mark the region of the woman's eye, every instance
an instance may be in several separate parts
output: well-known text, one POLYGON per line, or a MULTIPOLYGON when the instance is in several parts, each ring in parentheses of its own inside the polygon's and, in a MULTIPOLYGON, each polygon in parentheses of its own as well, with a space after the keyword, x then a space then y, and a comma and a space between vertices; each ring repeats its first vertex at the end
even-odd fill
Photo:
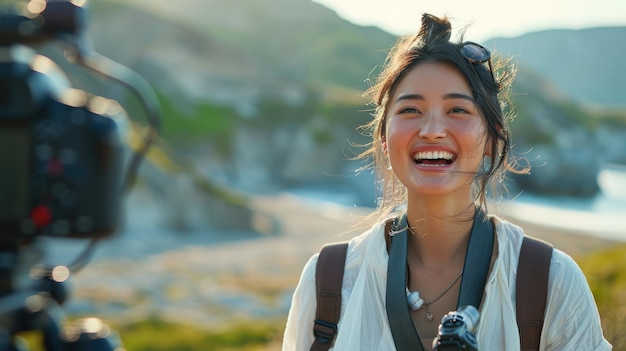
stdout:
POLYGON ((403 107, 405 108, 401 108, 399 112, 402 113, 420 113, 420 112, 417 108, 411 107, 403 107))
POLYGON ((458 108, 454 108, 449 112, 457 114, 465 113, 469 113, 467 109, 463 108, 459 108, 461 107, 458 108))

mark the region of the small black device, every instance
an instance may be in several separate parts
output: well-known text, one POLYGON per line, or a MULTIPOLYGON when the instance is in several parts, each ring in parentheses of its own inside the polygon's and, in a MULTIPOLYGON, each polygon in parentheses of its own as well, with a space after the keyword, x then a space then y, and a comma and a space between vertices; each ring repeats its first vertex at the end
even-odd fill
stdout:
POLYGON ((480 318, 480 315, 477 309, 470 305, 460 307, 457 311, 450 312, 443 317, 441 323, 438 328, 438 332, 437 336, 433 341, 432 350, 443 351, 478 351, 477 339, 474 334, 480 318))

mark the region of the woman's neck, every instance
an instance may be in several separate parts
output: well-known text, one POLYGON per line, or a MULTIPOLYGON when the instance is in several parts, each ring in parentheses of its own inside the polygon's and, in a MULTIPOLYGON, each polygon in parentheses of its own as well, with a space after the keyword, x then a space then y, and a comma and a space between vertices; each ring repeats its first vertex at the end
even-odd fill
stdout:
POLYGON ((473 201, 455 201, 451 199, 435 198, 425 202, 423 198, 418 201, 409 201, 407 209, 407 218, 410 228, 409 249, 409 257, 413 257, 414 263, 424 266, 437 266, 441 267, 462 264, 473 224, 473 220, 475 213, 475 207, 473 201))

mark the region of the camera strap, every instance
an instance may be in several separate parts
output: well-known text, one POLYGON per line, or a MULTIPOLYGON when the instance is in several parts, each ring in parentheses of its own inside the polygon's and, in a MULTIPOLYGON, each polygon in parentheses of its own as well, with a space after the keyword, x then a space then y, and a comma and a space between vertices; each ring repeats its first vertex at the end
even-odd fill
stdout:
MULTIPOLYGON (((393 223, 394 234, 391 238, 391 243, 389 255, 386 299, 387 315, 395 345, 398 351, 412 351, 416 350, 423 351, 424 349, 411 317, 406 301, 407 257, 408 226, 406 214, 393 223), (404 225, 404 229, 398 229, 399 225, 404 225)), ((471 305, 479 309, 482 298, 490 264, 494 240, 494 231, 492 222, 488 219, 480 208, 476 208, 474 220, 466 253, 464 265, 464 274, 462 278, 459 297, 457 304, 457 309, 462 306, 471 305)))
POLYGON ((457 309, 463 306, 472 305, 479 311, 482 299, 490 265, 494 242, 494 225, 480 208, 476 208, 476 212, 465 258, 464 267, 464 274, 461 281, 459 298, 457 304, 457 309))
POLYGON ((391 237, 391 243, 389 253, 387 276, 386 297, 386 311, 395 346, 398 351, 409 351, 413 350, 424 351, 424 349, 411 317, 406 301, 407 258, 408 224, 405 213, 401 218, 394 221, 391 228, 394 233, 391 237), (403 231, 398 228, 401 224, 407 223, 403 231))

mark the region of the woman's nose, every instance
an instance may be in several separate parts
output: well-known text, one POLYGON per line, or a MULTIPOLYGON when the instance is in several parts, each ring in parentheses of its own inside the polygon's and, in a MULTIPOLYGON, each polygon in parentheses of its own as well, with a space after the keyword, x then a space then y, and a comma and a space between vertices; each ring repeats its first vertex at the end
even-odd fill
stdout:
POLYGON ((442 120, 441 116, 439 116, 434 113, 430 113, 421 119, 422 123, 420 127, 419 134, 420 137, 426 139, 433 140, 445 137, 446 135, 446 131, 445 124, 442 120))

